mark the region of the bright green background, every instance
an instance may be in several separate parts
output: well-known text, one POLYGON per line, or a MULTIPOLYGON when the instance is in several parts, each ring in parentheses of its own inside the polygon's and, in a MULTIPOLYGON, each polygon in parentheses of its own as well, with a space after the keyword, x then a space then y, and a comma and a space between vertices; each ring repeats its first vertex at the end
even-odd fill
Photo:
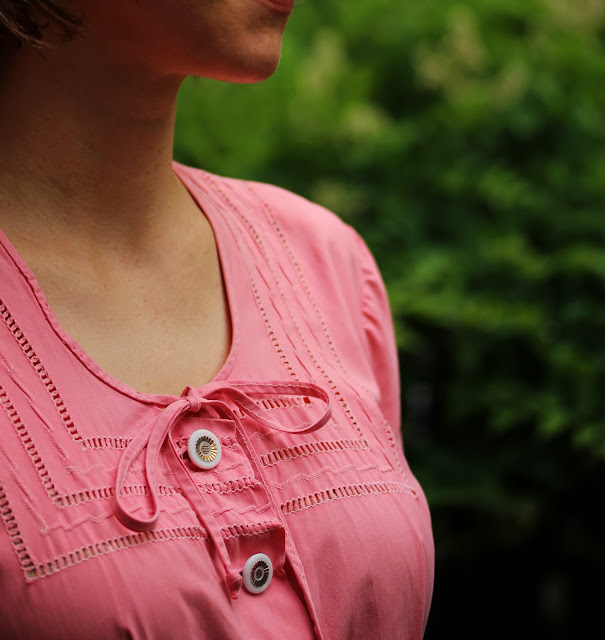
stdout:
POLYGON ((328 206, 359 230, 373 249, 387 283, 396 323, 402 368, 405 442, 408 457, 431 502, 437 549, 437 583, 427 640, 455 634, 465 638, 578 638, 600 629, 605 557, 602 508, 605 485, 605 359, 603 350, 605 322, 605 3, 601 0, 300 0, 290 23, 279 72, 261 85, 236 86, 206 81, 189 81, 181 92, 175 153, 178 160, 218 173, 276 183, 328 206))

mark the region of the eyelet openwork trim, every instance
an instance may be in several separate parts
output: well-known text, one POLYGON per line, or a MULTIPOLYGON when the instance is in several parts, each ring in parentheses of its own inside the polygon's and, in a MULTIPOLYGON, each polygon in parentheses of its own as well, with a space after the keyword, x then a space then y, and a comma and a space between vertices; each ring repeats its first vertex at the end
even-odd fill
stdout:
POLYGON ((4 302, 0 298, 0 315, 6 324, 7 327, 23 351, 24 354, 40 378, 51 397, 61 420, 72 437, 77 442, 82 442, 82 437, 79 433, 57 389, 41 361, 10 312, 4 302))
MULTIPOLYGON (((95 500, 108 500, 115 496, 115 487, 102 487, 84 490, 76 493, 61 495, 54 500, 55 504, 60 508, 74 506, 95 500)), ((131 495, 144 496, 149 495, 148 489, 142 485, 128 485, 123 488, 124 495, 131 495)), ((179 487, 174 487, 166 485, 158 485, 158 494, 166 496, 172 496, 176 494, 183 495, 183 490, 179 487)))
MULTIPOLYGON (((54 504, 60 508, 75 506, 95 500, 107 500, 113 498, 115 491, 115 487, 99 487, 68 494, 63 494, 58 490, 31 437, 4 388, 0 384, 0 404, 6 413, 34 467, 47 494, 54 504)), ((148 489, 142 485, 126 485, 123 490, 124 495, 148 495, 148 489)), ((182 488, 165 485, 159 485, 158 490, 159 494, 168 496, 182 493, 182 488)))
POLYGON ((290 447, 279 449, 260 456, 261 463, 268 468, 281 462, 293 460, 300 457, 323 453, 339 452, 347 450, 362 450, 370 448, 366 440, 335 440, 333 441, 323 441, 303 443, 290 447))
POLYGON ((131 439, 127 438, 111 436, 95 436, 97 437, 82 438, 81 444, 88 449, 109 449, 122 450, 126 449, 131 439))
POLYGON ((41 483, 49 497, 56 503, 60 495, 53 482, 35 445, 26 428, 3 387, 0 385, 0 402, 16 432, 26 452, 30 458, 39 476, 41 483))
POLYGON ((273 520, 269 520, 258 523, 244 524, 232 524, 222 528, 221 531, 224 539, 246 536, 255 536, 274 530, 281 529, 282 525, 279 521, 273 520))
POLYGON ((281 505, 282 512, 287 516, 298 511, 320 505, 329 501, 347 498, 352 498, 376 494, 395 493, 402 493, 410 495, 417 499, 417 492, 410 487, 399 483, 391 482, 383 482, 379 483, 367 483, 335 487, 329 489, 323 490, 287 501, 281 505))
POLYGON ((129 534, 99 541, 59 555, 50 560, 42 562, 35 562, 28 551, 9 503, 3 486, 0 483, 0 516, 5 526, 20 564, 26 580, 30 582, 40 579, 88 560, 115 552, 124 550, 152 542, 162 542, 182 539, 199 540, 205 540, 208 536, 207 532, 200 527, 177 527, 129 534))
POLYGON ((197 486, 200 491, 207 493, 217 493, 224 494, 244 491, 253 488, 262 488, 263 486, 256 478, 250 477, 244 477, 236 479, 220 482, 205 483, 197 486))

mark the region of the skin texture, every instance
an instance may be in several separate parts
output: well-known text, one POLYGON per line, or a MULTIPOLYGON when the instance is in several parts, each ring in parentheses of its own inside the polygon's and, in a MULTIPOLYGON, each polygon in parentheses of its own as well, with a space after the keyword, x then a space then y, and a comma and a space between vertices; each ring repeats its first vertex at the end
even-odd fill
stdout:
POLYGON ((269 76, 276 68, 288 14, 258 0, 157 0, 110 2, 103 0, 75 0, 65 5, 83 16, 85 34, 66 45, 56 45, 43 55, 26 48, 11 55, 0 70, 0 169, 0 225, 33 271, 62 327, 111 375, 142 392, 179 394, 186 385, 200 385, 212 379, 226 358, 230 342, 230 325, 214 238, 208 222, 174 174, 171 167, 176 95, 181 82, 189 74, 230 81, 253 82, 269 76))

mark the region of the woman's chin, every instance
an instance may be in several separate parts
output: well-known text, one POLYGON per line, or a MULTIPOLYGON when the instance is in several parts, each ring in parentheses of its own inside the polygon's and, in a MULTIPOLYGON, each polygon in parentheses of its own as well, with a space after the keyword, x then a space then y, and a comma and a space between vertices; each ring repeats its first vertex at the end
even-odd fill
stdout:
POLYGON ((271 76, 277 70, 279 63, 279 56, 261 61, 257 61, 257 63, 249 68, 237 79, 232 81, 243 83, 251 83, 263 81, 271 76))
POLYGON ((269 47, 252 51, 241 52, 239 55, 233 56, 229 62, 224 61, 221 65, 209 73, 207 69, 195 74, 201 76, 223 81, 239 83, 253 83, 262 81, 270 77, 276 70, 279 64, 281 53, 281 42, 279 47, 269 47))

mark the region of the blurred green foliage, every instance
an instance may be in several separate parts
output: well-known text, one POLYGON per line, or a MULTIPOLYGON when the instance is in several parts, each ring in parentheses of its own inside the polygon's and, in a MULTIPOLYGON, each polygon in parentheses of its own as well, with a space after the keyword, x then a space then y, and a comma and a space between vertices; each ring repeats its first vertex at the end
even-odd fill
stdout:
POLYGON ((257 86, 239 86, 196 80, 186 82, 180 96, 175 156, 179 160, 223 174, 278 183, 327 206, 361 231, 377 257, 390 293, 402 363, 405 443, 412 467, 423 484, 432 507, 438 556, 435 602, 426 638, 441 638, 458 622, 464 638, 576 637, 598 619, 600 583, 591 580, 605 574, 605 552, 600 511, 605 483, 605 358, 602 351, 605 320, 605 6, 602 0, 440 0, 343 2, 339 0, 300 0, 287 33, 281 67, 273 78, 257 86))

